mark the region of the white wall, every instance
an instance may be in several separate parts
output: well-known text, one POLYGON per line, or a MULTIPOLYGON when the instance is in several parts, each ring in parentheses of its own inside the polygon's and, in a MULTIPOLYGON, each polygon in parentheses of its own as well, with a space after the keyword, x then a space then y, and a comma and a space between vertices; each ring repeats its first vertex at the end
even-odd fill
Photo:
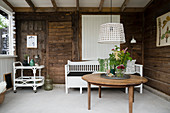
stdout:
MULTIPOLYGON (((99 58, 107 58, 109 57, 109 53, 111 53, 111 49, 115 48, 113 44, 102 44, 98 43, 99 33, 100 25, 106 23, 110 23, 110 15, 82 15, 82 60, 97 60, 99 58)), ((115 23, 120 23, 120 15, 112 15, 112 22, 115 23)), ((119 44, 118 46, 120 46, 119 44)))
POLYGON ((2 56, 1 54, 0 59, 0 82, 4 80, 4 79, 3 75, 9 73, 13 73, 13 63, 15 59, 15 57, 11 56, 4 56, 6 55, 2 56))

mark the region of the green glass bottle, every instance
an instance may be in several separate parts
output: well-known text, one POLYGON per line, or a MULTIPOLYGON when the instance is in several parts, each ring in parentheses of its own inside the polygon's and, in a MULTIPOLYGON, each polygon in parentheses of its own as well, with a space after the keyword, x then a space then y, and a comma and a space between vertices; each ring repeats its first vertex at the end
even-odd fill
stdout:
POLYGON ((30 62, 30 66, 35 66, 35 63, 33 59, 31 59, 30 62))

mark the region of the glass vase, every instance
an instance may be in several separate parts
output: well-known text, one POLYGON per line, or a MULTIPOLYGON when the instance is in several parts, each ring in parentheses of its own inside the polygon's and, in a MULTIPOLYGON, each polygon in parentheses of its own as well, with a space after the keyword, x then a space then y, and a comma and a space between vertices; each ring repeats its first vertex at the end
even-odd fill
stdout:
POLYGON ((116 73, 115 71, 116 77, 123 77, 125 72, 125 69, 116 69, 116 73))

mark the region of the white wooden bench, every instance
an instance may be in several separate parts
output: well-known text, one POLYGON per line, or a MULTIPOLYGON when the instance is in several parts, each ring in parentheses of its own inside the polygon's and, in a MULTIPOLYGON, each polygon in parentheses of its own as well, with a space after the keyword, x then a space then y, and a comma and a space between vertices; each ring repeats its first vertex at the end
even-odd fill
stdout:
MULTIPOLYGON (((135 64, 135 72, 130 72, 136 75, 138 75, 142 77, 143 77, 143 65, 139 64, 135 64)), ((136 88, 140 88, 140 92, 142 95, 143 91, 143 84, 140 84, 140 85, 133 87, 136 88)), ((128 88, 126 88, 125 91, 125 93, 128 93, 128 88)))
MULTIPOLYGON (((99 71, 99 62, 97 61, 81 61, 75 62, 68 60, 68 62, 65 66, 65 88, 66 94, 68 93, 68 89, 71 88, 80 88, 80 94, 82 94, 82 88, 87 88, 87 82, 83 81, 81 77, 86 74, 91 74, 91 73, 99 71)), ((132 71, 128 69, 129 73, 132 74, 138 73, 140 75, 138 76, 143 76, 143 65, 137 64, 135 64, 135 69, 132 73, 132 71)), ((140 88, 140 93, 142 93, 143 89, 143 84, 142 84, 138 86, 134 86, 137 88, 140 88)), ((128 88, 126 88, 125 92, 128 93, 128 88)), ((92 85, 92 87, 94 87, 93 88, 98 86, 92 85)), ((128 72, 125 73, 128 74, 128 72)))
MULTIPOLYGON (((68 89, 71 88, 80 88, 80 94, 82 94, 82 88, 86 88, 87 86, 87 85, 86 81, 82 80, 82 78, 81 77, 86 74, 90 74, 94 72, 99 70, 99 65, 98 61, 81 61, 75 62, 68 60, 68 62, 65 66, 65 89, 66 93, 68 93, 68 89)), ((93 86, 91 87, 95 87, 97 86, 93 86)))

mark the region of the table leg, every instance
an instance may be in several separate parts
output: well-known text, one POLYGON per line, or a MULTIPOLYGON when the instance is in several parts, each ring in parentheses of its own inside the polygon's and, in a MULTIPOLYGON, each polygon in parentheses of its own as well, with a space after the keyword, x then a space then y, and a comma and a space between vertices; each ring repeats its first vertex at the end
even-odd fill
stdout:
POLYGON ((134 94, 133 96, 134 89, 134 86, 130 86, 129 89, 129 113, 132 113, 133 109, 133 98, 134 94))
POLYGON ((99 98, 101 98, 101 86, 99 86, 99 98))
POLYGON ((91 108, 90 105, 91 107, 91 85, 88 81, 88 110, 92 109, 91 108))

